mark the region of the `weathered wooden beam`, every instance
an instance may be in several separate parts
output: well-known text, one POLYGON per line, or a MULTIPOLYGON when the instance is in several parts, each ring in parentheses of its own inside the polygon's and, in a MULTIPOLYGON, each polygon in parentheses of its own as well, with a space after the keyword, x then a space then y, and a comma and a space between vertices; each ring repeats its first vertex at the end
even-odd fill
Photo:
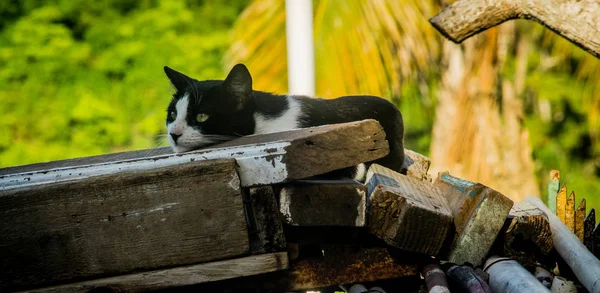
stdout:
POLYGON ((450 262, 461 264, 468 262, 474 265, 479 265, 483 263, 484 259, 500 231, 513 205, 512 201, 500 193, 484 185, 453 177, 447 171, 439 174, 434 185, 438 187, 447 198, 454 218, 455 236, 448 257, 450 262))
POLYGON ((286 185, 281 188, 279 195, 279 210, 282 217, 287 224, 295 226, 334 226, 361 227, 365 226, 366 202, 366 187, 358 182, 351 180, 304 180, 291 185, 286 185))
POLYGON ((586 200, 584 199, 583 198, 575 210, 575 231, 574 231, 577 236, 580 240, 582 242, 584 242, 584 221, 586 214, 586 200))
POLYGON ((559 183, 560 177, 560 171, 558 170, 551 170, 550 173, 550 181, 548 187, 548 206, 552 212, 552 213, 557 214, 557 209, 556 211, 557 203, 557 195, 560 187, 559 183))
POLYGON ((236 158, 241 185, 245 187, 285 182, 317 175, 387 156, 389 150, 383 129, 376 120, 364 120, 356 122, 329 125, 261 135, 247 136, 209 148, 181 154, 166 154, 148 157, 144 152, 136 152, 137 157, 132 158, 133 154, 123 154, 119 157, 129 157, 125 160, 117 160, 118 156, 107 155, 112 161, 101 163, 101 157, 92 157, 93 164, 87 164, 85 159, 76 159, 72 162, 61 162, 59 167, 55 167, 51 164, 44 164, 11 168, 2 172, 6 175, 0 175, 0 191, 20 186, 26 186, 60 182, 70 180, 81 180, 93 176, 119 173, 126 170, 137 171, 150 170, 160 167, 172 166, 193 161, 227 158, 236 158))
POLYGON ((367 173, 367 186, 369 190, 369 231, 390 245, 404 250, 432 255, 436 255, 440 250, 452 222, 451 213, 443 196, 439 189, 428 183, 398 173, 377 164, 372 164, 367 173))
POLYGON ((573 191, 572 191, 569 197, 567 198, 565 208, 565 224, 573 233, 575 230, 575 195, 573 191))
POLYGON ((293 291, 304 290, 342 284, 349 284, 369 282, 378 280, 419 275, 419 260, 412 259, 409 257, 399 259, 391 255, 387 248, 363 248, 357 249, 351 248, 345 249, 336 247, 335 249, 325 250, 324 258, 316 258, 301 260, 291 264, 289 274, 285 281, 288 283, 286 291, 293 291))
POLYGON ((407 176, 413 177, 420 180, 431 182, 431 177, 428 173, 429 168, 431 164, 430 159, 418 153, 411 150, 405 149, 405 164, 407 167, 407 176))
POLYGON ((261 274, 288 269, 288 254, 284 252, 273 253, 264 254, 213 262, 131 274, 50 287, 31 290, 26 292, 45 293, 52 293, 89 292, 95 290, 107 289, 101 292, 138 292, 155 290, 174 289, 180 287, 261 274))
POLYGON ((592 208, 586 217, 584 221, 584 244, 588 249, 589 251, 593 252, 593 234, 594 228, 596 225, 595 214, 595 210, 596 209, 592 208))
POLYGON ((553 248, 552 235, 547 215, 541 210, 530 203, 522 201, 514 204, 507 217, 508 227, 504 233, 504 254, 520 260, 524 259, 533 263, 537 262, 538 259, 545 257, 550 253, 553 248))
POLYGON ((597 20, 600 3, 595 1, 559 0, 528 0, 524 1, 514 0, 458 0, 428 21, 445 36, 458 44, 469 37, 509 20, 518 18, 535 20, 595 56, 600 58, 600 24, 597 20))
POLYGON ((567 189, 566 184, 563 184, 559 191, 557 195, 556 202, 556 215, 561 221, 562 222, 566 224, 566 215, 567 193, 567 189))
POLYGON ((519 293, 524 292, 551 292, 528 271, 516 261, 509 258, 493 256, 486 261, 484 269, 489 275, 489 285, 493 292, 519 293))
POLYGON ((69 180, 46 185, 16 186, 1 192, 0 201, 0 260, 0 289, 9 290, 37 287, 67 281, 72 281, 203 262, 238 256, 248 252, 248 235, 235 159, 188 162, 177 166, 162 167, 150 170, 126 170, 119 173, 91 177, 86 180, 69 180))
POLYGON ((587 290, 591 292, 600 292, 600 266, 600 262, 579 240, 555 215, 551 214, 549 209, 536 197, 531 196, 524 199, 539 208, 547 214, 552 232, 553 241, 555 249, 560 255, 587 290))
POLYGON ((265 253, 282 251, 287 249, 287 245, 281 221, 278 212, 278 206, 275 194, 271 186, 256 187, 249 188, 247 195, 248 199, 245 205, 248 225, 251 253, 255 254, 260 253, 265 253))

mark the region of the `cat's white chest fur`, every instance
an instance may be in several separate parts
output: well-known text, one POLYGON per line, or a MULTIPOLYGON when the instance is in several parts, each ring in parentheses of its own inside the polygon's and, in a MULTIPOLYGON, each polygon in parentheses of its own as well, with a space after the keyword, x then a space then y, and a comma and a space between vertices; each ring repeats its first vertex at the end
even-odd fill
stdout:
POLYGON ((278 117, 274 118, 270 118, 266 117, 260 113, 254 113, 255 126, 254 134, 261 134, 268 133, 285 131, 300 128, 300 121, 302 114, 302 109, 300 103, 292 96, 286 96, 288 103, 288 108, 283 114, 278 117))

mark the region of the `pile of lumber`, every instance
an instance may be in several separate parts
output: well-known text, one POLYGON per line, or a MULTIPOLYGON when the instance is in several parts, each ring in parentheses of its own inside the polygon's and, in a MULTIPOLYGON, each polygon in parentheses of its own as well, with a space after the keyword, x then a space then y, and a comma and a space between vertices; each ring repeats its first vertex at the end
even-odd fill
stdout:
MULTIPOLYGON (((385 133, 377 120, 366 120, 277 133, 243 137, 217 146, 182 154, 174 154, 165 148, 113 154, 0 169, 0 269, 0 291, 67 292, 132 292, 167 289, 200 292, 284 292, 320 288, 324 291, 339 285, 379 286, 389 292, 417 292, 421 290, 432 292, 536 292, 555 286, 579 286, 593 292, 600 292, 600 264, 581 242, 588 228, 570 230, 535 197, 516 203, 488 186, 458 178, 446 172, 432 176, 428 173, 429 159, 406 149, 408 171, 405 176, 377 164, 370 164, 365 183, 348 179, 326 180, 319 175, 385 157, 389 151, 385 133)), ((573 223, 583 223, 576 212, 573 223)))

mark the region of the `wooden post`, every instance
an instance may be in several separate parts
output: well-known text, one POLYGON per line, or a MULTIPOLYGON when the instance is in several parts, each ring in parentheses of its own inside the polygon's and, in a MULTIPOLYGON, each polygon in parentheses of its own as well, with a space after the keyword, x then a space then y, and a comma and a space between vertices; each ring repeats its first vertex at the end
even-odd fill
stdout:
POLYGON ((361 227, 365 226, 366 200, 366 187, 352 180, 303 180, 292 185, 290 184, 281 188, 279 195, 279 211, 282 217, 287 224, 295 226, 334 226, 361 227))
POLYGON ((595 210, 596 209, 592 208, 586 217, 584 221, 584 245, 587 247, 589 251, 593 252, 593 231, 596 224, 595 215, 595 210))
POLYGON ((531 196, 524 199, 539 208, 547 214, 550 224, 554 245, 555 248, 562 258, 569 266, 582 284, 591 292, 600 292, 600 266, 600 261, 591 253, 587 249, 579 240, 555 215, 551 214, 548 208, 536 197, 531 196))
POLYGON ((600 57, 600 31, 600 24, 597 20, 597 12, 600 8, 598 1, 554 0, 537 1, 533 0, 520 1, 516 0, 497 0, 493 1, 483 0, 458 0, 428 21, 445 36, 455 42, 459 43, 471 36, 495 26, 508 20, 517 18, 532 19, 562 36, 596 57, 600 57))
POLYGON ((448 258, 450 262, 461 264, 468 262, 474 265, 481 264, 499 233, 513 205, 512 201, 498 192, 484 185, 468 181, 454 177, 445 172, 439 174, 435 184, 445 195, 448 200, 453 215, 456 232, 448 258))
POLYGON ((367 173, 367 185, 369 192, 369 217, 368 224, 370 233, 380 238, 390 245, 406 250, 435 256, 440 250, 452 221, 452 217, 445 200, 439 189, 427 183, 395 172, 377 164, 372 164, 367 173))
POLYGON ((486 261, 484 269, 490 276, 489 285, 494 292, 518 293, 523 292, 551 292, 546 287, 516 261, 509 258, 493 256, 486 261))
POLYGON ((586 214, 586 200, 584 199, 583 198, 575 210, 575 233, 582 243, 583 241, 584 243, 584 221, 586 214))
POLYGON ((567 198, 565 208, 565 225, 572 231, 570 232, 575 232, 575 195, 573 191, 572 191, 569 197, 567 198))
POLYGON ((79 279, 93 278, 193 264, 238 256, 249 253, 248 235, 235 159, 187 162, 181 165, 142 171, 128 171, 76 180, 8 189, 1 192, 0 201, 0 236, 0 260, 0 291, 22 289, 79 279))
POLYGON ((566 224, 566 217, 567 191, 566 184, 563 184, 559 191, 557 195, 556 204, 556 215, 561 221, 562 222, 566 224))
POLYGON ((507 217, 508 227, 505 232, 504 237, 504 253, 514 258, 525 259, 535 264, 541 258, 547 257, 553 248, 552 235, 547 215, 541 210, 530 203, 522 201, 514 204, 507 217))
POLYGON ((424 277, 427 289, 427 292, 432 293, 450 293, 447 282, 446 277, 443 271, 439 265, 435 264, 429 264, 423 268, 422 273, 423 277, 424 277))
POLYGON ((457 292, 480 293, 492 293, 492 291, 488 284, 479 276, 475 272, 472 267, 466 266, 461 266, 450 263, 448 263, 443 267, 447 267, 446 274, 451 285, 450 289, 454 292, 455 291, 454 287, 458 287, 457 292))
POLYGON ((548 187, 548 206, 552 212, 552 213, 557 214, 557 209, 556 211, 557 203, 557 196, 559 189, 560 171, 558 170, 551 170, 550 175, 550 181, 548 187))

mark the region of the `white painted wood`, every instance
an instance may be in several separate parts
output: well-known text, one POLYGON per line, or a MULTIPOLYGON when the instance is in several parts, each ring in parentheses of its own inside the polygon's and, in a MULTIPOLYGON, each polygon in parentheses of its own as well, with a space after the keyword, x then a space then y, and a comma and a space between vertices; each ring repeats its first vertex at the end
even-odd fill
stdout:
POLYGON ((581 242, 577 236, 566 227, 558 217, 550 211, 548 207, 538 198, 534 196, 530 196, 524 199, 524 200, 534 205, 547 214, 551 229, 554 246, 557 252, 573 271, 574 273, 587 290, 595 293, 600 292, 600 262, 581 242))
POLYGON ((287 51, 288 75, 288 85, 290 94, 314 96, 315 92, 315 77, 314 54, 313 19, 313 14, 312 1, 306 0, 286 0, 286 29, 287 51))
POLYGON ((206 160, 222 158, 235 158, 239 165, 238 169, 242 187, 255 185, 282 182, 287 179, 287 169, 282 160, 286 148, 291 142, 274 142, 267 144, 260 144, 195 151, 181 154, 170 154, 146 157, 120 161, 67 167, 6 175, 0 179, 0 191, 14 188, 74 180, 79 180, 91 177, 126 171, 141 171, 154 169, 160 167, 170 166, 198 160, 206 160))

